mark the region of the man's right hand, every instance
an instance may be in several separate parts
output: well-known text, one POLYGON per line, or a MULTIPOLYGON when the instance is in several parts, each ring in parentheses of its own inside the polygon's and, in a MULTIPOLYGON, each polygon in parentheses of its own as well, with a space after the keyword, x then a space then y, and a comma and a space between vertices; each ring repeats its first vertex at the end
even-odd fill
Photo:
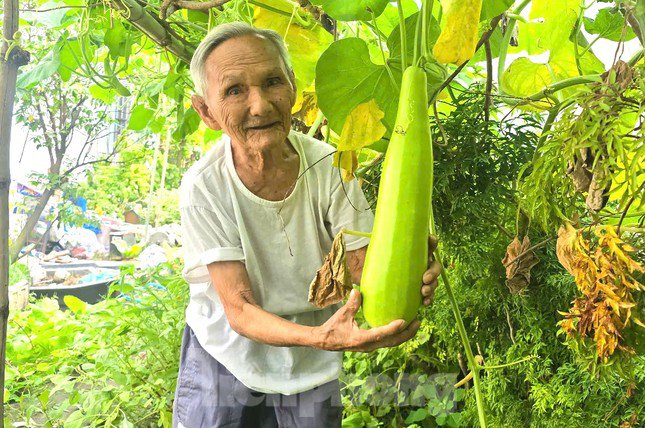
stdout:
POLYGON ((321 349, 332 351, 346 351, 369 352, 379 348, 397 346, 413 337, 420 326, 420 322, 416 319, 406 326, 404 319, 396 320, 384 326, 364 330, 360 329, 354 318, 361 304, 361 296, 359 290, 353 289, 345 305, 338 310, 329 320, 314 330, 318 336, 321 349))

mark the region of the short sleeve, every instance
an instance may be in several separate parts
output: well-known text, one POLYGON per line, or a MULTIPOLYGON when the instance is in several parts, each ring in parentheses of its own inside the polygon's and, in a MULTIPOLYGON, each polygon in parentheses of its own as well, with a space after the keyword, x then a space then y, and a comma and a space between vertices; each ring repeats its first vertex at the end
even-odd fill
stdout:
POLYGON ((190 206, 181 207, 181 220, 184 254, 184 278, 190 283, 206 282, 210 280, 207 268, 208 264, 219 261, 225 261, 244 260, 244 255, 241 244, 239 232, 234 222, 225 215, 204 207, 190 206))
MULTIPOLYGON (((345 183, 338 179, 332 181, 333 185, 329 207, 326 218, 332 237, 336 236, 343 228, 355 231, 370 233, 372 229, 374 219, 373 214, 362 190, 355 179, 345 183)), ((346 249, 350 251, 365 247, 369 242, 369 238, 346 234, 345 239, 346 249)))

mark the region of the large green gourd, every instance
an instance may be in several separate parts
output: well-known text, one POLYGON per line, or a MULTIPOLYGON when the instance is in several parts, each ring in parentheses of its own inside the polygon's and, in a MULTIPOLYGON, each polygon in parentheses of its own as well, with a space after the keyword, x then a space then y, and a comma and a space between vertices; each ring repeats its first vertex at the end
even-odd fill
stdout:
POLYGON ((426 90, 426 76, 422 68, 411 66, 406 69, 403 75, 395 128, 387 149, 380 182, 374 224, 364 266, 360 288, 363 299, 362 305, 366 320, 372 327, 384 325, 396 319, 405 319, 408 323, 414 319, 421 302, 422 274, 427 269, 429 216, 432 196, 433 153, 428 118, 428 99, 426 90))

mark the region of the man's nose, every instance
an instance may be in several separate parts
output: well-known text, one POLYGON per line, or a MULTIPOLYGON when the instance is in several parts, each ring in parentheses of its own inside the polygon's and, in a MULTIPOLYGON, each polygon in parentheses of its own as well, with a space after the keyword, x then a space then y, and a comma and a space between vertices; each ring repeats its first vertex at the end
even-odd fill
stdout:
POLYGON ((258 87, 252 87, 249 94, 249 106, 250 114, 254 116, 263 116, 267 113, 271 111, 272 107, 268 94, 264 90, 264 88, 258 87))

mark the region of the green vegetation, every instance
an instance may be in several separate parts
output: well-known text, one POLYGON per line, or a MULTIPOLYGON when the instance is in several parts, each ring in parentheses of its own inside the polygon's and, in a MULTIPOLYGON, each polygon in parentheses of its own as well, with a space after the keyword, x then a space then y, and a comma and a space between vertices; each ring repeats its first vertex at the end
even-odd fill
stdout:
POLYGON ((176 271, 180 264, 163 264, 154 270, 136 273, 133 266, 122 268, 120 280, 111 286, 112 297, 94 305, 89 305, 72 296, 64 297, 69 310, 61 312, 56 301, 48 298, 32 302, 27 310, 13 313, 9 321, 6 396, 9 420, 17 423, 21 421, 28 426, 57 426, 74 427, 97 426, 171 426, 172 401, 177 374, 184 313, 188 295, 188 286, 176 271))

